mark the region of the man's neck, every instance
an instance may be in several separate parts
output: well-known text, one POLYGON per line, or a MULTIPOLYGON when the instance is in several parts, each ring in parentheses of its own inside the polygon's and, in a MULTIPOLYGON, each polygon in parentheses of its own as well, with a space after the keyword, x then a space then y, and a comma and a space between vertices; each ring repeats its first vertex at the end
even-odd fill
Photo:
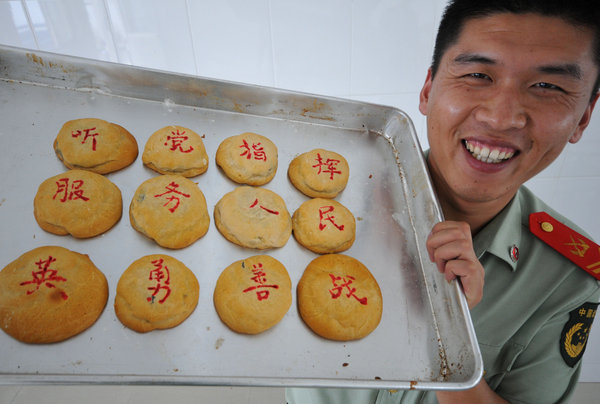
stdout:
POLYGON ((471 201, 462 199, 457 196, 442 182, 437 181, 435 175, 432 176, 434 187, 438 196, 445 220, 456 221, 460 221, 468 223, 471 229, 471 233, 474 235, 506 207, 514 195, 506 197, 506 200, 502 199, 496 199, 488 201, 471 201))

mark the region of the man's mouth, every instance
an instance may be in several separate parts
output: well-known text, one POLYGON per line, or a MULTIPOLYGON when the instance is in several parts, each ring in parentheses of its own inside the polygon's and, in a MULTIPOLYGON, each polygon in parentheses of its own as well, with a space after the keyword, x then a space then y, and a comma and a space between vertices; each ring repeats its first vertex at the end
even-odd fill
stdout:
POLYGON ((517 152, 515 149, 503 147, 497 147, 484 144, 476 141, 462 140, 465 147, 471 154, 475 158, 480 161, 485 163, 496 164, 506 161, 513 157, 517 152))

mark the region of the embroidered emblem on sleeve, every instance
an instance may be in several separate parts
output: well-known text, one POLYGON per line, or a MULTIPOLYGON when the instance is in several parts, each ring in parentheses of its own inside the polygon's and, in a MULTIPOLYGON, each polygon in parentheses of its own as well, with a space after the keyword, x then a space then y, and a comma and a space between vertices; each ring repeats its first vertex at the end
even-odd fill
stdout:
POLYGON ((560 341, 560 352, 565 362, 568 366, 573 367, 578 363, 584 353, 591 326, 597 310, 599 303, 589 303, 589 302, 570 312, 570 316, 562 331, 560 341))

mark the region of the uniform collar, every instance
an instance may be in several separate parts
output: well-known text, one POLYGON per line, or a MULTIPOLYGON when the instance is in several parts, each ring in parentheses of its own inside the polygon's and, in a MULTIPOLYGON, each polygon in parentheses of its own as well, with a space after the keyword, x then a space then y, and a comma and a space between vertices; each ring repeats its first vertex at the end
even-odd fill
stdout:
POLYGON ((520 189, 508 205, 495 217, 474 236, 473 240, 475 252, 480 260, 486 251, 496 256, 507 263, 514 272, 517 268, 518 256, 518 251, 521 239, 521 228, 522 224, 521 215, 521 192, 520 189))
MULTIPOLYGON (((475 252, 479 260, 487 251, 506 262, 514 272, 516 270, 518 259, 514 260, 514 251, 513 247, 516 247, 517 255, 521 238, 521 229, 522 223, 521 216, 522 212, 521 203, 521 189, 519 189, 516 194, 507 206, 472 238, 475 252)), ((429 150, 425 150, 424 154, 426 161, 429 154, 429 150)))

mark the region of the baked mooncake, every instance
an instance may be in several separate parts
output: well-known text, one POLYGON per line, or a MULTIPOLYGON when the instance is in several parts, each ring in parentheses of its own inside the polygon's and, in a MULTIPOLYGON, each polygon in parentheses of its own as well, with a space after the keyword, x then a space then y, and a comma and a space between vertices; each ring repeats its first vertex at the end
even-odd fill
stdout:
POLYGON ((299 311, 304 322, 317 334, 328 339, 342 341, 361 339, 371 333, 379 324, 382 313, 382 295, 377 282, 368 269, 359 261, 346 255, 338 254, 321 255, 309 263, 300 280, 297 287, 297 295, 299 311))
POLYGON ((143 333, 158 329, 165 329, 175 327, 184 321, 193 312, 197 305, 199 296, 199 284, 193 272, 180 261, 168 255, 156 254, 145 256, 133 262, 124 272, 121 276, 118 283, 114 305, 116 315, 123 324, 132 330, 143 333))
POLYGON ((332 151, 321 149, 317 149, 304 153, 293 159, 288 168, 288 176, 293 185, 304 194, 313 198, 335 198, 340 192, 344 190, 347 184, 349 176, 349 166, 345 158, 339 154, 332 151))
POLYGON ((272 180, 276 173, 278 165, 278 153, 277 148, 273 142, 264 136, 255 133, 247 132, 239 135, 230 137, 226 139, 220 144, 216 153, 216 164, 221 167, 226 175, 236 183, 257 186, 263 185, 272 180))
POLYGON ((20 341, 33 344, 42 344, 62 341, 82 332, 94 324, 104 310, 108 297, 108 285, 105 276, 93 263, 87 255, 77 253, 58 246, 45 246, 28 251, 0 271, 0 327, 8 334, 20 341))
POLYGON ((167 248, 176 249, 187 247, 206 234, 209 227, 210 220, 204 195, 197 185, 189 179, 178 175, 161 175, 145 181, 137 189, 130 204, 129 213, 131 223, 134 228, 143 234, 156 241, 159 245, 167 248))
POLYGON ((54 148, 57 156, 69 169, 85 169, 101 174, 106 174, 126 167, 134 162, 138 154, 138 143, 132 134, 120 125, 95 118, 84 118, 69 121, 64 124, 58 133, 54 143, 54 148))
POLYGON ((34 216, 41 228, 53 234, 62 235, 70 234, 78 238, 90 238, 105 232, 114 226, 122 216, 122 196, 118 187, 105 177, 90 171, 80 170, 72 170, 52 177, 41 183, 34 198, 34 216))
POLYGON ((247 334, 256 334, 264 331, 279 323, 289 309, 292 301, 291 281, 286 269, 281 262, 267 255, 259 255, 235 262, 225 269, 218 278, 213 297, 215 308, 222 321, 235 332, 247 334))
POLYGON ((282 198, 272 191, 262 188, 246 186, 241 186, 223 196, 215 206, 214 211, 215 224, 222 235, 228 240, 243 247, 259 249, 266 249, 284 246, 291 235, 292 229, 291 217, 282 198))
POLYGON ((153 133, 146 143, 142 156, 143 163, 150 168, 155 171, 162 174, 177 174, 186 177, 193 177, 202 174, 207 170, 209 159, 201 136, 187 128, 179 126, 166 126, 153 133))
POLYGON ((354 242, 356 230, 356 222, 353 214, 345 206, 333 199, 315 198, 306 201, 293 213, 292 220, 293 234, 296 240, 302 245, 308 249, 318 254, 335 253, 344 251, 350 248, 354 242))

